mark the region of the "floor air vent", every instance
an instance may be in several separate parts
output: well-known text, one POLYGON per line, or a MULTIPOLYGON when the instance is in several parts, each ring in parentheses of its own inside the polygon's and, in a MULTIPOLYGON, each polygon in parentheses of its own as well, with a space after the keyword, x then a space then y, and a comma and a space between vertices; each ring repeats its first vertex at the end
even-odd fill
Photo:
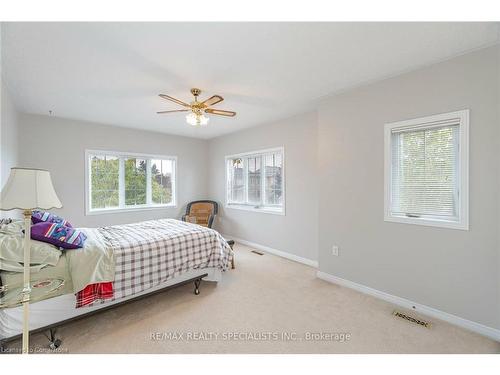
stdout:
POLYGON ((394 310, 392 314, 397 317, 408 321, 413 323, 417 324, 426 328, 431 328, 431 323, 408 315, 399 311, 395 310, 394 310))
POLYGON ((253 253, 261 256, 265 254, 258 251, 254 250, 250 251, 253 253))

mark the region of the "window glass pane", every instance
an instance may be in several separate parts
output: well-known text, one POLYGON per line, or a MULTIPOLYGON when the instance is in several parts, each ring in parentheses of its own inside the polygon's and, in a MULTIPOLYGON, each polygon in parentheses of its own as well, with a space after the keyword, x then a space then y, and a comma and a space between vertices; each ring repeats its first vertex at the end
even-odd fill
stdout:
POLYGON ((145 159, 133 158, 124 159, 124 163, 125 195, 125 206, 143 205, 146 204, 146 192, 147 188, 146 173, 146 166, 147 164, 145 159))
POLYGON ((168 204, 172 202, 172 187, 173 165, 173 160, 164 160, 152 159, 151 162, 151 176, 152 198, 152 202, 155 204, 168 204))
POLYGON ((392 212, 408 215, 434 216, 451 218, 458 216, 457 203, 457 172, 458 150, 458 126, 445 126, 445 127, 397 133, 392 135, 392 212))
POLYGON ((244 166, 244 161, 241 157, 228 160, 228 166, 227 164, 228 172, 228 202, 233 203, 245 203, 245 189, 244 166))
POLYGON ((91 188, 90 207, 94 209, 110 208, 119 206, 119 161, 117 157, 92 155, 90 156, 91 174, 91 188))
POLYGON ((265 201, 265 205, 281 205, 282 203, 282 154, 280 153, 272 153, 265 156, 265 201))
POLYGON ((248 203, 253 204, 261 204, 261 157, 259 156, 247 158, 248 172, 248 203))

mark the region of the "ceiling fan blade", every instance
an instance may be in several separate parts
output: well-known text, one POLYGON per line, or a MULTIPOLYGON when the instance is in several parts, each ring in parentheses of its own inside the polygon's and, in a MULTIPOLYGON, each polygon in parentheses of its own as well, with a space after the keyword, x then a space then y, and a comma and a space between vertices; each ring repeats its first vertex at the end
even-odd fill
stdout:
POLYGON ((186 109, 182 109, 184 110, 174 110, 160 111, 156 113, 158 114, 172 113, 177 112, 187 112, 190 110, 186 109))
POLYGON ((182 106, 189 107, 190 107, 190 105, 177 99, 167 95, 163 94, 159 94, 160 97, 167 100, 171 101, 182 106))
POLYGON ((203 102, 201 103, 208 107, 211 106, 212 106, 223 101, 225 99, 218 95, 213 95, 213 96, 207 99, 203 102))
POLYGON ((205 112, 208 113, 216 115, 220 115, 224 116, 233 117, 236 115, 236 112, 223 110, 207 108, 206 110, 205 108, 205 112))

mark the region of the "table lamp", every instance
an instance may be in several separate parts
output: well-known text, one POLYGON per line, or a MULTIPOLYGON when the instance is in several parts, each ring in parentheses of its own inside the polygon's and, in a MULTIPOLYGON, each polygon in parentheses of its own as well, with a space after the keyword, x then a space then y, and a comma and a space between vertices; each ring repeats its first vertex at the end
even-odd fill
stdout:
POLYGON ((30 252, 31 220, 32 210, 37 209, 47 210, 54 208, 61 208, 62 205, 54 189, 50 174, 47 170, 15 167, 11 169, 10 175, 1 193, 0 202, 0 210, 9 210, 18 209, 23 210, 25 226, 24 250, 23 283, 24 285, 22 293, 23 316, 22 353, 29 353, 29 305, 31 289, 30 278, 30 252))

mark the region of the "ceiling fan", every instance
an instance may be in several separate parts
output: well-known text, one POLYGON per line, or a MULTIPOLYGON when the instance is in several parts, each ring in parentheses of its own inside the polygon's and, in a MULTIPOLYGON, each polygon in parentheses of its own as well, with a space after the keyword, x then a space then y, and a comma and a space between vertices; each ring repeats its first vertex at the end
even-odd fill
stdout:
POLYGON ((195 99, 189 104, 165 94, 159 94, 160 97, 173 102, 184 107, 185 109, 161 111, 157 112, 157 114, 173 113, 178 112, 189 112, 186 117, 187 123, 194 126, 203 126, 208 124, 209 118, 204 113, 210 114, 231 117, 235 117, 236 112, 210 108, 212 106, 219 103, 225 99, 218 95, 214 95, 202 102, 198 102, 198 97, 202 91, 197 88, 192 88, 191 92, 195 99))

